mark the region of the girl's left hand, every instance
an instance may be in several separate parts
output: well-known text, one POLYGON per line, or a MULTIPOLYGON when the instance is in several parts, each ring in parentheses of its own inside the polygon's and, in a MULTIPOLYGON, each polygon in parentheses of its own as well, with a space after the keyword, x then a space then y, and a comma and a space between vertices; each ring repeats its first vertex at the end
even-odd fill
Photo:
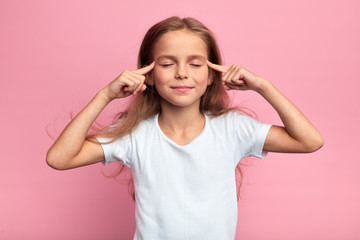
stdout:
POLYGON ((226 90, 233 90, 231 89, 240 90, 250 90, 259 91, 261 88, 262 83, 264 79, 248 71, 240 66, 236 64, 229 66, 218 65, 207 61, 207 65, 211 68, 222 73, 223 73, 222 79, 225 85, 224 85, 226 90))

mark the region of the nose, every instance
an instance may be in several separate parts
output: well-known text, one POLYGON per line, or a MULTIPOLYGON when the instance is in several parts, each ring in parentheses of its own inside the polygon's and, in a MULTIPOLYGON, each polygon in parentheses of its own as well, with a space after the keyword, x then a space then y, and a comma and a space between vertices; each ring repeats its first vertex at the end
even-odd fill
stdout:
POLYGON ((179 65, 176 71, 175 78, 178 79, 182 80, 183 79, 187 79, 188 77, 188 75, 186 67, 184 66, 179 65))

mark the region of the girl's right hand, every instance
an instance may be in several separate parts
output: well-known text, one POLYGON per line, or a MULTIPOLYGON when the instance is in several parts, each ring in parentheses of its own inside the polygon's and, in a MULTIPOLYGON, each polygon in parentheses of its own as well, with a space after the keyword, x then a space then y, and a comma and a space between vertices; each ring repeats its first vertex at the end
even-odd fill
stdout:
POLYGON ((144 91, 146 88, 146 84, 145 86, 144 82, 146 78, 145 75, 151 71, 154 67, 155 63, 153 61, 151 64, 142 68, 133 71, 127 70, 123 72, 114 80, 108 85, 104 89, 107 97, 110 101, 117 98, 123 98, 131 95, 135 95, 140 92, 144 91))

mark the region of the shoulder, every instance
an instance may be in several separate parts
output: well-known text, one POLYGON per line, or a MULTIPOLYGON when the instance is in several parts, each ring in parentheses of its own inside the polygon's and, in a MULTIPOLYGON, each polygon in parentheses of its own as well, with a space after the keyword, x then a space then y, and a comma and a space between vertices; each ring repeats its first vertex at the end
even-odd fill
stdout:
POLYGON ((244 122, 240 119, 247 116, 241 114, 237 111, 236 110, 232 110, 230 111, 225 113, 218 116, 215 116, 207 114, 206 115, 207 124, 212 131, 219 132, 219 134, 227 133, 226 134, 226 135, 235 133, 234 132, 235 125, 234 127, 235 122, 239 123, 244 122))
POLYGON ((154 114, 156 115, 153 115, 147 118, 142 120, 139 125, 137 129, 136 130, 144 128, 149 128, 150 126, 150 128, 154 127, 155 124, 156 126, 156 122, 158 118, 158 114, 154 114))
POLYGON ((254 118, 251 118, 251 117, 239 112, 238 110, 232 110, 230 111, 225 113, 218 116, 213 116, 206 114, 208 119, 212 122, 228 122, 244 120, 245 121, 250 121, 254 118))
POLYGON ((152 136, 153 132, 156 128, 156 123, 158 115, 158 113, 147 118, 142 120, 139 124, 131 133, 131 137, 139 137, 144 138, 152 136))
MULTIPOLYGON (((140 123, 130 131, 120 137, 114 136, 116 137, 107 137, 107 134, 100 134, 96 136, 97 140, 101 143, 112 142, 127 141, 131 139, 134 136, 141 134, 148 129, 153 129, 155 124, 155 120, 157 115, 156 114, 140 121, 140 123)), ((110 132, 118 128, 121 128, 124 121, 124 119, 120 119, 117 121, 112 125, 108 127, 109 131, 110 132)))
POLYGON ((209 125, 211 125, 215 127, 225 126, 229 131, 248 133, 256 131, 259 129, 265 128, 269 128, 270 124, 263 123, 256 119, 237 110, 232 110, 219 116, 214 117, 208 115, 209 123, 209 125))

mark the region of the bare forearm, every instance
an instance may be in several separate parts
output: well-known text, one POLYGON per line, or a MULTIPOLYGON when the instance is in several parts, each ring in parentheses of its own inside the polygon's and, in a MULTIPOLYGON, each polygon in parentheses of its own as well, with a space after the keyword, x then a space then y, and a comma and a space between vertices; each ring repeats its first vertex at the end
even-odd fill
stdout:
POLYGON ((47 159, 48 163, 54 163, 55 160, 57 164, 62 164, 62 162, 68 161, 74 158, 80 151, 83 145, 86 138, 88 132, 91 126, 95 120, 109 102, 109 101, 105 94, 103 94, 103 91, 100 91, 81 112, 79 112, 76 116, 66 127, 52 146, 48 152, 47 159))
POLYGON ((267 80, 263 78, 261 86, 257 91, 260 94, 270 103, 277 112, 283 123, 287 133, 294 141, 298 146, 302 146, 303 151, 307 152, 308 151, 310 152, 315 150, 322 146, 323 140, 319 132, 318 131, 301 111, 288 99, 279 91, 267 80))
POLYGON ((100 145, 91 141, 86 140, 87 134, 92 124, 108 103, 114 99, 122 98, 139 93, 145 90, 146 86, 144 83, 146 74, 150 72, 156 64, 154 62, 147 66, 133 71, 126 70, 123 72, 96 95, 88 105, 71 121, 58 138, 48 152, 46 160, 50 166, 56 169, 68 169, 92 164, 104 160, 104 154, 100 145))
POLYGON ((225 89, 246 90, 254 90, 263 96, 273 107, 277 112, 281 119, 285 127, 275 126, 271 127, 267 135, 263 149, 266 151, 283 152, 311 152, 320 148, 323 144, 323 140, 320 134, 300 110, 282 94, 267 80, 247 70, 236 64, 229 66, 218 65, 208 61, 207 63, 208 67, 220 72, 224 74, 222 79, 225 84, 225 89))

